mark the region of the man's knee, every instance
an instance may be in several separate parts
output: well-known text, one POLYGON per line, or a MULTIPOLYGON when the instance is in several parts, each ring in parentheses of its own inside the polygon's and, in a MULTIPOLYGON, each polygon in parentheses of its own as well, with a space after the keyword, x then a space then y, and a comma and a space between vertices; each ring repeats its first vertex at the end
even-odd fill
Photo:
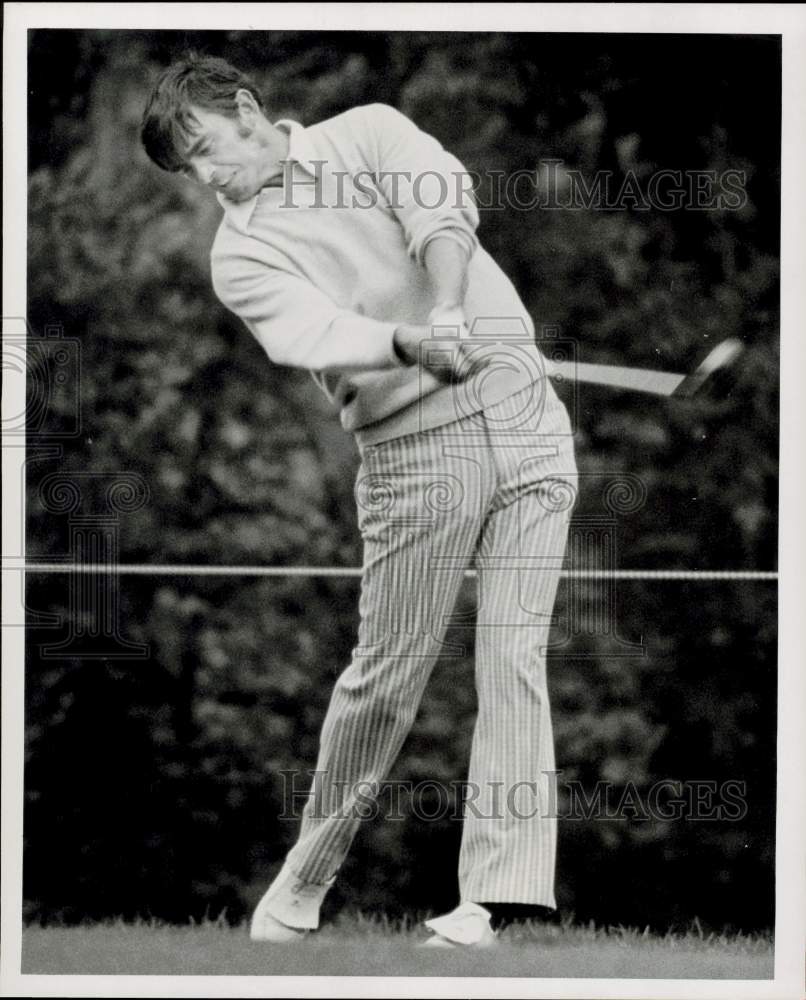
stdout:
POLYGON ((413 721, 419 696, 416 685, 400 673, 397 677, 390 669, 380 669, 376 666, 369 669, 359 661, 354 659, 338 678, 334 687, 333 698, 337 703, 341 717, 371 714, 379 726, 385 720, 413 721))

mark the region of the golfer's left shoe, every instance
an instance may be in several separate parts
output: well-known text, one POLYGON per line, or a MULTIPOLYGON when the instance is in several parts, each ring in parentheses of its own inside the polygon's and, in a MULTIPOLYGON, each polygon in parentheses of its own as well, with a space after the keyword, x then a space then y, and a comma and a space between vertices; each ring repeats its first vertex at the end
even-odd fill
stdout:
POLYGON ((425 947, 441 947, 445 948, 460 947, 485 948, 496 944, 496 936, 490 925, 491 913, 480 905, 472 902, 465 902, 448 914, 426 921, 425 926, 435 933, 421 945, 425 947))
POLYGON ((250 925, 250 940, 283 943, 298 940, 319 927, 319 912, 323 899, 335 880, 331 879, 325 884, 304 883, 288 868, 284 866, 258 904, 253 914, 250 925))
POLYGON ((296 928, 283 924, 259 905, 252 917, 249 934, 251 941, 257 941, 275 943, 286 943, 303 939, 310 932, 305 929, 296 928))

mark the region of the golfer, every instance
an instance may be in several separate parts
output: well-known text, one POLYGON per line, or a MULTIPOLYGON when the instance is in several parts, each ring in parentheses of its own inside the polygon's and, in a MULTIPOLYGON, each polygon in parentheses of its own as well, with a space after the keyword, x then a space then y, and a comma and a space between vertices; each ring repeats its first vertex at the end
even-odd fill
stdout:
POLYGON ((381 104, 357 107, 312 126, 267 118, 259 90, 242 72, 216 57, 194 57, 171 64, 158 81, 143 114, 142 140, 150 158, 164 170, 183 173, 215 191, 224 213, 211 251, 212 283, 218 298, 243 321, 274 363, 308 369, 356 441, 361 461, 354 490, 364 553, 358 643, 336 683, 323 725, 315 776, 295 845, 251 917, 253 940, 291 941, 319 927, 319 912, 361 822, 355 804, 382 783, 408 734, 437 655, 456 651, 444 643, 445 630, 468 565, 478 568, 475 661, 478 714, 472 742, 458 871, 459 906, 427 923, 430 945, 485 946, 496 939, 490 917, 502 904, 553 908, 556 828, 552 794, 554 759, 544 654, 574 496, 575 468, 570 420, 544 373, 531 321, 516 291, 475 235, 479 220, 469 176, 459 161, 397 110, 381 104))

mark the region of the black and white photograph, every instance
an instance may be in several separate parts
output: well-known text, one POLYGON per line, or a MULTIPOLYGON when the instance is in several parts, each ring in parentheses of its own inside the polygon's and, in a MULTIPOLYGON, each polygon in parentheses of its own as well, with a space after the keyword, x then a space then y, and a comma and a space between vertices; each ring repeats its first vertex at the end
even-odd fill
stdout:
POLYGON ((805 5, 701 4, 32 4, 4 4, 3 613, 2 995, 698 997, 798 998, 804 995, 803 491, 805 5))

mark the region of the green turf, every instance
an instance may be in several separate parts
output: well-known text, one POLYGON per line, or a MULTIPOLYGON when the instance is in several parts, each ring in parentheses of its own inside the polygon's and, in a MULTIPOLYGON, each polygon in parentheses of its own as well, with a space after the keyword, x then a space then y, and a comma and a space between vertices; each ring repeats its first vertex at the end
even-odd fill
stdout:
POLYGON ((249 942, 245 926, 230 928, 217 922, 183 926, 118 922, 77 927, 27 927, 23 933, 22 973, 30 974, 325 975, 348 976, 432 976, 576 978, 762 979, 773 977, 773 945, 770 936, 710 935, 693 930, 685 934, 653 935, 630 929, 548 925, 516 925, 503 931, 495 948, 483 952, 421 949, 416 944, 424 938, 422 929, 361 917, 343 917, 300 943, 273 945, 249 942))

